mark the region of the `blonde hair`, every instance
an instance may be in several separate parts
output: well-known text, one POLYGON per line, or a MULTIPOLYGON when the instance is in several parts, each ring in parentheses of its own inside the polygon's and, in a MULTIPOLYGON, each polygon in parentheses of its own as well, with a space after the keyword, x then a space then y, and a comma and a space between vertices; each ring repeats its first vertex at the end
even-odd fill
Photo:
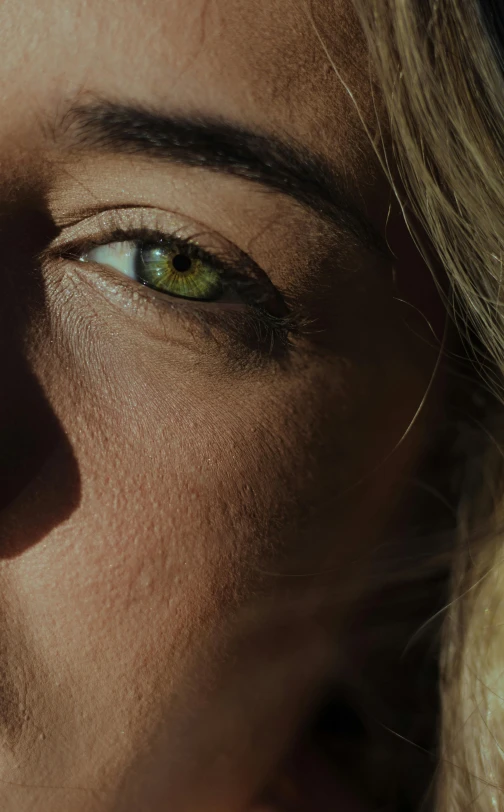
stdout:
POLYGON ((441 716, 434 806, 440 812, 460 810, 504 810, 504 536, 504 481, 500 440, 504 440, 504 290, 503 286, 504 226, 504 65, 503 11, 492 0, 354 0, 368 40, 373 69, 378 76, 390 121, 394 155, 394 171, 398 169, 408 205, 429 239, 428 259, 437 258, 448 278, 447 307, 461 335, 466 352, 492 395, 480 436, 494 438, 481 464, 480 478, 471 477, 460 499, 457 531, 452 550, 451 598, 445 609, 441 648, 441 716))

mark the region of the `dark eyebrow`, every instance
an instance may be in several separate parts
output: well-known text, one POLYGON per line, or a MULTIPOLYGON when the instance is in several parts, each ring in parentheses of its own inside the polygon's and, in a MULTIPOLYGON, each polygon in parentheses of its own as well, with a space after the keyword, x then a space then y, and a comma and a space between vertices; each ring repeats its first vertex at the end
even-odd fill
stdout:
POLYGON ((234 175, 291 197, 320 216, 353 235, 365 248, 390 258, 390 251, 384 238, 360 208, 346 186, 343 178, 330 163, 298 143, 290 143, 272 136, 249 131, 224 120, 194 116, 189 117, 166 115, 146 108, 119 104, 107 100, 73 107, 64 117, 65 130, 71 137, 71 143, 81 148, 149 157, 234 175))

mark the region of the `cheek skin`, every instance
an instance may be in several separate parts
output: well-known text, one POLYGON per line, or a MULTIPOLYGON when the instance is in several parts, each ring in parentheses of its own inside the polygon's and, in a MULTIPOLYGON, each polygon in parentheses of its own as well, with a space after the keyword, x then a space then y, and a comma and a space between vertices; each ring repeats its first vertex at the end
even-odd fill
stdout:
MULTIPOLYGON (((384 424, 384 409, 394 412, 388 396, 377 394, 370 419, 366 390, 381 392, 376 380, 363 380, 363 372, 336 358, 294 362, 288 370, 270 366, 241 376, 226 370, 221 357, 207 347, 199 353, 151 341, 80 290, 78 308, 68 299, 52 300, 52 328, 43 327, 32 357, 36 373, 78 459, 81 482, 80 503, 69 519, 4 567, 5 583, 20 602, 19 614, 26 630, 36 630, 27 643, 26 663, 36 663, 40 675, 26 700, 29 713, 16 749, 27 765, 23 779, 46 784, 67 775, 68 784, 102 788, 110 799, 148 798, 161 804, 169 788, 171 809, 239 810, 275 760, 334 655, 336 628, 363 572, 363 563, 380 533, 386 507, 419 442, 419 428, 380 475, 335 503, 334 492, 354 482, 369 463, 368 437, 359 440, 359 428, 367 422, 371 439, 384 424), (324 583, 307 578, 281 579, 275 573, 309 573, 333 567, 333 576, 324 583)), ((399 360, 393 374, 403 373, 403 411, 412 412, 424 383, 399 360)), ((17 506, 20 514, 31 509, 26 502, 17 506)))

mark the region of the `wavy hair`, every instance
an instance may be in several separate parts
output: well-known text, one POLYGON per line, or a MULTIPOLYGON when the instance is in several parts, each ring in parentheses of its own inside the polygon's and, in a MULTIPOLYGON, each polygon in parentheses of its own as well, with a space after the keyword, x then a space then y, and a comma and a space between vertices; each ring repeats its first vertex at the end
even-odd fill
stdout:
POLYGON ((440 651, 440 728, 433 804, 439 812, 504 810, 504 470, 503 461, 504 419, 504 8, 499 0, 353 0, 366 33, 373 70, 379 80, 391 127, 394 173, 398 170, 406 201, 406 220, 409 209, 427 236, 428 248, 419 246, 430 263, 440 264, 448 281, 443 291, 448 311, 458 331, 465 354, 489 394, 479 437, 492 439, 478 462, 477 476, 466 476, 458 501, 456 529, 451 550, 450 596, 444 609, 440 651))

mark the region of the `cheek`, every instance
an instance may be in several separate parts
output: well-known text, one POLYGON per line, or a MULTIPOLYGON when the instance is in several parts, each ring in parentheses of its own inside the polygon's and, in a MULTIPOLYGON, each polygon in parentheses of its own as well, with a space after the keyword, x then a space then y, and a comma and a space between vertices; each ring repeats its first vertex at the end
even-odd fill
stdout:
MULTIPOLYGON (((57 737, 62 729, 75 746, 65 748, 59 739, 53 742, 65 769, 73 771, 77 746, 90 773, 107 768, 119 775, 161 735, 160 762, 168 750, 189 741, 194 764, 194 747, 213 749, 216 741, 227 740, 222 726, 229 723, 236 744, 241 721, 244 741, 251 740, 250 731, 285 713, 278 730, 285 731, 308 684, 320 678, 322 660, 334 646, 334 630, 356 590, 370 551, 377 544, 400 480, 415 458, 421 436, 420 425, 377 475, 372 470, 398 438, 397 425, 406 424, 426 384, 406 352, 381 369, 338 358, 336 353, 295 353, 287 365, 270 362, 237 371, 211 345, 154 341, 85 302, 87 317, 79 317, 65 299, 65 318, 58 319, 56 302, 51 326, 42 327, 30 358, 39 383, 58 420, 79 471, 80 491, 69 516, 7 563, 4 571, 32 640, 30 660, 45 677, 42 697, 33 699, 37 720, 57 737), (210 696, 208 715, 194 731, 192 707, 210 696), (321 642, 321 616, 329 614, 331 638, 321 642), (399 374, 402 386, 400 403, 389 393, 399 374), (325 583, 306 575, 329 569, 325 583), (215 731, 213 744, 203 730, 215 731), (279 578, 290 573, 304 578, 279 578)), ((47 490, 65 486, 57 449, 38 479, 47 490)), ((12 525, 38 510, 38 483, 16 506, 12 525)))
MULTIPOLYGON (((319 637, 313 627, 316 603, 302 580, 279 596, 279 580, 265 575, 281 566, 319 566, 324 548, 320 539, 313 550, 311 506, 321 507, 314 445, 323 443, 317 427, 327 395, 320 391, 319 373, 268 374, 230 383, 225 374, 210 375, 188 363, 164 363, 165 349, 145 354, 124 335, 111 344, 81 328, 79 346, 63 345, 47 359, 37 352, 37 375, 73 449, 80 473, 80 499, 71 515, 7 565, 8 579, 34 643, 30 658, 45 675, 42 698, 32 698, 38 725, 64 733, 76 746, 63 748, 60 740, 51 741, 59 755, 54 767, 70 769, 79 748, 95 755, 85 760, 89 772, 121 760, 119 774, 152 742, 162 721, 169 733, 163 755, 183 740, 197 748, 201 730, 189 732, 195 693, 200 701, 224 681, 205 726, 219 741, 227 738, 221 726, 244 727, 244 742, 259 720, 268 720, 275 704, 290 718, 296 703, 286 701, 285 683, 289 671, 298 674, 294 693, 303 692, 321 661, 319 637), (230 645, 242 667, 223 676, 222 660, 230 645), (267 683, 269 700, 256 705, 267 683)), ((24 501, 17 506, 20 516, 37 506, 24 501)), ((335 365, 335 404, 340 373, 335 365)), ((53 485, 61 481, 55 462, 53 485)))
POLYGON ((355 552, 374 544, 397 484, 415 455, 419 432, 413 432, 390 464, 381 464, 415 407, 423 388, 423 379, 399 360, 389 366, 394 376, 402 376, 401 399, 391 398, 383 368, 375 371, 339 358, 297 358, 284 367, 272 363, 236 374, 206 347, 192 353, 183 347, 133 337, 118 321, 117 330, 100 322, 72 324, 66 324, 67 337, 51 342, 51 358, 37 352, 38 375, 76 458, 80 477, 80 501, 69 520, 55 530, 63 540, 42 555, 53 555, 61 571, 61 589, 88 602, 94 600, 97 613, 108 616, 109 608, 124 614, 134 604, 148 599, 165 622, 178 601, 183 607, 177 616, 192 624, 210 605, 221 607, 256 588, 257 572, 271 567, 294 572, 312 571, 330 564, 342 570, 346 582, 355 552), (378 461, 379 475, 372 475, 378 461))

